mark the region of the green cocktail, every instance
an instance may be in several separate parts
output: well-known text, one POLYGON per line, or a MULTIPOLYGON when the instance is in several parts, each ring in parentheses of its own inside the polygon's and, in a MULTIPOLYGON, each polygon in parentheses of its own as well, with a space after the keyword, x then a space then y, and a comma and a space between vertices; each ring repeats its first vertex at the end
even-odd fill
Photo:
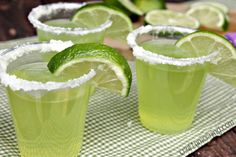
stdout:
MULTIPOLYGON (((67 89, 45 92, 37 92, 39 91, 27 93, 20 91, 14 91, 9 88, 7 89, 10 106, 12 113, 18 140, 21 156, 26 157, 30 156, 39 157, 56 157, 75 156, 79 151, 82 145, 83 133, 88 101, 90 93, 90 88, 89 83, 86 83, 77 88, 67 89)), ((53 79, 52 75, 48 70, 45 62, 39 62, 20 66, 11 73, 22 79, 42 81, 52 81, 53 79)), ((56 79, 53 81, 62 81, 56 79)))
MULTIPOLYGON (((177 132, 189 127, 192 123, 196 107, 202 87, 204 83, 206 74, 206 69, 204 65, 196 65, 189 67, 182 67, 166 65, 167 64, 159 65, 152 65, 148 63, 138 59, 136 60, 137 82, 139 98, 139 111, 140 119, 144 126, 154 131, 158 130, 158 132, 165 133, 170 133, 177 132)), ((164 55, 170 54, 170 57, 186 57, 190 54, 184 54, 184 52, 174 47, 170 44, 165 44, 161 45, 158 40, 154 41, 156 40, 143 43, 142 46, 144 49, 164 55)))
POLYGON ((102 43, 104 39, 105 30, 110 27, 112 23, 111 21, 99 20, 91 26, 85 25, 81 22, 73 22, 71 19, 78 9, 85 5, 85 3, 56 3, 54 4, 42 5, 37 7, 33 9, 29 15, 29 20, 33 25, 33 26, 37 28, 37 34, 39 41, 48 41, 52 39, 66 41, 70 40, 74 43, 84 43, 95 42, 102 43))
MULTIPOLYGON (((90 94, 90 89, 91 85, 89 80, 95 75, 95 71, 91 71, 87 74, 69 81, 70 76, 65 76, 57 77, 50 73, 41 50, 54 54, 55 53, 51 52, 52 45, 48 43, 23 46, 7 53, 4 57, 9 59, 7 67, 7 74, 0 74, 3 81, 7 88, 8 97, 17 137, 21 157, 68 157, 77 156, 82 145, 86 111, 90 94), (13 54, 18 57, 12 58, 13 54)), ((68 47, 68 45, 64 43, 58 43, 52 47, 68 47)))
POLYGON ((101 88, 113 91, 122 96, 128 96, 132 78, 131 70, 126 60, 117 50, 105 45, 96 43, 74 44, 70 41, 65 42, 53 40, 45 43, 38 43, 22 45, 2 52, 0 60, 0 80, 7 90, 10 108, 12 113, 20 154, 23 157, 73 157, 77 156, 82 145, 86 111, 87 111, 88 101, 95 88, 101 88))
MULTIPOLYGON (((158 38, 157 33, 161 34, 166 33, 166 36, 173 37, 174 32, 171 31, 181 30, 181 27, 175 27, 155 26, 157 27, 146 26, 139 29, 129 35, 129 43, 134 51, 134 55, 136 58, 137 86, 138 93, 139 113, 140 119, 143 125, 150 130, 164 134, 170 134, 180 132, 190 127, 192 123, 203 85, 204 85, 208 67, 206 62, 210 61, 211 55, 200 58, 196 53, 184 51, 174 46, 173 40, 162 38, 158 38), (151 32, 154 30, 159 32, 151 32), (135 42, 138 42, 137 46, 135 42)), ((193 32, 193 30, 184 28, 183 30, 185 34, 193 32)))

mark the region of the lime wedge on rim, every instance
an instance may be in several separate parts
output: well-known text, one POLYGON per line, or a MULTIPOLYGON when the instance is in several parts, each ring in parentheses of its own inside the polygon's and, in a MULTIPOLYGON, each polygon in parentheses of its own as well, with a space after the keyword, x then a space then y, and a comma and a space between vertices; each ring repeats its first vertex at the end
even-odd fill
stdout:
POLYGON ((213 29, 220 30, 224 31, 227 30, 228 26, 228 18, 226 14, 216 7, 208 5, 201 5, 194 7, 190 8, 187 12, 187 14, 199 20, 200 24, 206 27, 213 29))
POLYGON ((93 85, 96 87, 110 90, 120 94, 123 96, 128 96, 132 80, 132 76, 130 68, 125 58, 116 50, 108 46, 102 44, 92 43, 86 43, 84 44, 76 44, 58 53, 52 57, 48 64, 48 67, 51 72, 58 76, 62 75, 67 76, 67 75, 71 77, 71 79, 75 78, 82 75, 93 69, 96 71, 96 75, 93 80, 93 85))
POLYGON ((77 11, 75 15, 73 16, 72 21, 76 23, 80 23, 82 25, 89 27, 94 27, 101 24, 105 23, 108 19, 112 21, 112 26, 107 29, 106 32, 106 37, 122 41, 126 41, 126 37, 131 30, 132 32, 132 23, 128 16, 122 12, 118 10, 105 6, 101 3, 90 3, 92 4, 88 4, 77 11))
POLYGON ((208 1, 210 2, 196 2, 190 5, 192 6, 190 6, 191 8, 203 5, 205 6, 206 5, 210 5, 216 7, 222 11, 227 14, 229 12, 229 8, 228 10, 227 6, 224 5, 224 4, 216 2, 212 2, 208 1))
POLYGON ((134 4, 139 8, 145 13, 147 13, 149 11, 156 9, 166 9, 165 1, 163 0, 134 0, 134 4))
POLYGON ((114 6, 119 8, 129 15, 129 14, 133 14, 138 15, 140 16, 144 14, 144 12, 140 9, 130 0, 103 0, 107 5, 114 6))
POLYGON ((218 64, 214 64, 210 65, 210 74, 211 74, 220 79, 224 81, 233 85, 236 85, 236 50, 234 47, 228 40, 221 36, 214 33, 209 32, 205 31, 200 31, 193 33, 186 36, 180 39, 176 42, 176 46, 186 51, 193 52, 195 52, 199 56, 203 55, 207 55, 211 53, 216 51, 220 53, 216 59, 217 63, 218 64))
POLYGON ((196 29, 198 28, 200 24, 199 23, 196 19, 188 15, 178 12, 176 12, 168 10, 153 10, 149 12, 148 12, 145 17, 145 21, 149 24, 154 25, 173 25, 189 27, 196 29))

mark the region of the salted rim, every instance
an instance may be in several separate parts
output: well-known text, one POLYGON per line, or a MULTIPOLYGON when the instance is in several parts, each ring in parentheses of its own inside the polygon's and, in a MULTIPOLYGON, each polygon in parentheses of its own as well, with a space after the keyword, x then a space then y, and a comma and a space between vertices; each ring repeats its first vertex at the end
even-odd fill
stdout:
POLYGON ((129 33, 127 37, 127 41, 129 45, 133 50, 133 55, 137 58, 151 64, 166 64, 178 66, 189 66, 195 64, 202 64, 206 62, 211 62, 213 58, 214 58, 220 53, 218 52, 213 52, 207 56, 203 56, 194 58, 175 58, 153 53, 150 51, 146 50, 142 47, 137 44, 136 40, 138 36, 149 32, 154 30, 158 33, 163 32, 169 32, 174 34, 179 32, 186 35, 195 32, 196 30, 189 28, 177 26, 162 25, 154 26, 148 25, 146 26, 142 26, 129 33))
POLYGON ((35 28, 40 29, 46 32, 51 32, 57 34, 63 34, 82 35, 87 35, 85 34, 100 32, 108 28, 112 25, 112 21, 109 20, 97 27, 91 29, 83 28, 70 28, 51 26, 47 25, 41 22, 39 19, 44 16, 50 16, 54 11, 55 13, 61 10, 76 10, 87 4, 88 3, 52 3, 54 4, 40 5, 38 7, 31 9, 33 10, 29 13, 28 18, 30 22, 35 28))
POLYGON ((1 82, 5 87, 9 87, 13 90, 15 91, 20 90, 28 91, 41 90, 45 90, 49 91, 54 90, 66 88, 71 88, 78 87, 84 83, 88 81, 96 75, 96 74, 95 70, 91 69, 88 73, 83 75, 83 76, 63 82, 55 82, 49 81, 44 83, 36 81, 30 81, 19 78, 15 75, 11 75, 7 73, 7 68, 10 63, 20 57, 26 54, 29 54, 35 51, 38 51, 38 53, 44 53, 52 51, 56 51, 58 52, 63 50, 73 45, 74 44, 70 41, 65 41, 67 42, 52 40, 50 42, 40 43, 28 43, 8 50, 4 52, 5 54, 0 57, 0 76, 1 82))

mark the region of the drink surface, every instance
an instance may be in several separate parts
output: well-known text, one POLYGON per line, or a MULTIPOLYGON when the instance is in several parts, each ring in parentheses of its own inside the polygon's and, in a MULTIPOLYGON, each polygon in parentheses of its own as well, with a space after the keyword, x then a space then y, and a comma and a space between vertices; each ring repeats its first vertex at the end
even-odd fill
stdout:
MULTIPOLYGON (((139 106, 139 113, 142 124, 150 130, 165 134, 170 134, 179 132, 184 130, 191 126, 192 121, 194 117, 195 110, 201 91, 205 79, 206 73, 204 66, 202 65, 197 66, 179 67, 171 65, 162 64, 152 65, 143 61, 136 59, 137 77, 138 92, 139 106)), ((159 44, 159 41, 153 40, 141 44, 143 48, 150 51, 154 53, 158 53, 167 56, 177 58, 182 58, 191 57, 195 55, 190 52, 185 52, 179 49, 172 45, 165 43, 164 45, 163 43, 159 44)))
POLYGON ((62 26, 66 28, 77 28, 82 27, 84 26, 77 24, 79 23, 75 23, 71 21, 68 19, 53 19, 55 20, 51 20, 44 22, 44 23, 51 26, 60 26, 58 27, 62 26))
MULTIPOLYGON (((58 34, 51 32, 46 32, 42 30, 38 29, 37 30, 37 34, 40 41, 48 41, 52 39, 66 41, 70 40, 75 43, 79 43, 98 42, 103 42, 104 35, 105 31, 103 31, 95 33, 91 33, 84 35, 65 34, 65 33, 58 34)), ((51 26, 67 28, 81 28, 88 29, 88 28, 88 27, 84 25, 81 23, 76 23, 69 20, 71 19, 54 19, 46 21, 45 20, 44 24, 51 26)), ((95 25, 94 29, 96 27, 95 25)), ((92 29, 93 28, 89 28, 90 29, 92 29)))
POLYGON ((11 74, 13 74, 20 78, 31 81, 35 81, 42 82, 44 83, 49 81, 62 82, 67 80, 70 78, 67 76, 56 76, 51 73, 48 69, 47 66, 47 62, 35 62, 37 63, 26 64, 19 67, 11 72, 11 74))
POLYGON ((151 40, 149 41, 148 41, 141 43, 141 46, 146 50, 148 50, 152 52, 153 53, 159 54, 170 57, 177 58, 188 58, 195 57, 195 54, 190 52, 184 51, 181 49, 177 47, 173 44, 169 44, 173 42, 172 40, 151 40))
MULTIPOLYGON (((79 87, 71 89, 64 89, 52 91, 32 91, 28 92, 20 91, 14 91, 9 88, 7 89, 9 98, 9 101, 16 131, 17 141, 19 145, 20 153, 22 157, 32 157, 30 156, 39 157, 68 157, 77 156, 81 147, 82 143, 85 119, 85 115, 87 110, 87 106, 90 93, 89 85, 86 83, 79 87)), ((10 72, 23 79, 43 82, 52 81, 63 81, 69 78, 57 77, 49 72, 45 62, 38 62, 22 65, 10 72)))

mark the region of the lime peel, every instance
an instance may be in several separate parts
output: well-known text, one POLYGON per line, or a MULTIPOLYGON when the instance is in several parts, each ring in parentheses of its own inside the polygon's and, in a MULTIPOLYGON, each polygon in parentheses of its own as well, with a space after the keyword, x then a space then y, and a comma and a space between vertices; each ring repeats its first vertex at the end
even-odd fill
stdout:
POLYGON ((234 86, 236 85, 236 79, 235 81, 236 72, 235 68, 236 62, 236 50, 234 47, 228 40, 221 36, 210 32, 204 31, 199 31, 186 36, 177 41, 176 46, 177 46, 185 50, 191 51, 195 51, 195 50, 191 50, 191 46, 188 45, 193 45, 196 50, 203 51, 205 53, 210 53, 213 51, 219 51, 220 55, 216 58, 218 62, 216 65, 210 65, 210 74, 234 86))
POLYGON ((188 28, 184 28, 175 26, 153 26, 147 25, 149 26, 141 27, 139 28, 130 33, 127 38, 129 46, 133 49, 133 53, 135 57, 151 64, 166 64, 178 66, 189 66, 195 64, 202 64, 205 62, 211 62, 218 54, 218 52, 216 51, 204 56, 193 58, 175 58, 162 55, 154 53, 151 52, 146 50, 137 44, 136 39, 138 36, 151 31, 155 31, 157 33, 162 32, 160 31, 167 32, 171 32, 173 33, 178 32, 182 32, 186 34, 194 32, 194 30, 188 28))
POLYGON ((219 9, 225 13, 228 13, 229 9, 228 10, 227 6, 224 5, 224 4, 216 2, 212 2, 208 1, 209 2, 196 2, 190 5, 192 6, 190 6, 191 8, 196 7, 202 5, 200 6, 205 6, 207 5, 210 6, 208 5, 213 6, 219 9))
POLYGON ((219 9, 213 6, 207 5, 198 5, 200 6, 193 7, 188 10, 186 14, 191 16, 194 17, 199 20, 200 24, 206 27, 212 28, 213 29, 226 30, 228 26, 228 19, 226 14, 219 9))
POLYGON ((112 76, 110 77, 100 77, 104 80, 96 80, 96 76, 93 81, 97 87, 103 87, 119 93, 123 96, 127 96, 129 92, 132 79, 132 76, 130 68, 125 58, 114 49, 105 45, 101 44, 91 43, 87 43, 85 44, 77 44, 70 47, 57 54, 49 61, 48 66, 49 70, 56 75, 59 75, 64 72, 64 70, 68 68, 68 76, 70 71, 69 67, 76 67, 72 65, 77 65, 79 70, 81 63, 88 63, 85 68, 88 70, 90 69, 90 65, 96 66, 95 71, 100 70, 99 65, 105 65, 109 68, 101 71, 100 75, 96 75, 98 79, 100 76, 112 76), (114 89, 113 84, 109 84, 109 87, 105 86, 99 83, 110 82, 106 79, 115 79, 120 81, 120 86, 114 89), (109 71, 114 71, 111 73, 105 73, 109 71))
MULTIPOLYGON (((100 59, 96 58, 83 58, 81 59, 74 60, 64 64, 53 73, 58 76, 59 76, 65 68, 73 65, 79 63, 87 61, 93 62, 102 63, 109 65, 109 66, 115 73, 117 77, 122 83, 124 87, 128 87, 128 83, 126 79, 125 80, 123 76, 125 75, 123 71, 119 68, 116 66, 110 66, 112 63, 113 65, 116 63, 112 62, 108 61, 109 60, 98 58, 100 59)), ((121 92, 121 95, 127 95, 128 91, 127 92, 127 88, 123 88, 121 92)))
POLYGON ((6 50, 6 55, 5 53, 2 57, 1 55, 1 61, 0 72, 1 82, 4 86, 9 87, 13 90, 16 91, 21 90, 30 92, 36 90, 42 90, 49 91, 66 88, 72 88, 77 87, 93 78, 96 74, 96 72, 92 69, 86 74, 84 74, 80 77, 62 82, 54 82, 50 81, 43 83, 42 82, 25 80, 17 77, 18 76, 8 74, 7 68, 10 63, 22 56, 25 55, 32 53, 38 52, 39 53, 43 53, 53 51, 59 51, 63 49, 63 48, 67 48, 70 44, 70 42, 55 41, 51 41, 48 43, 30 43, 15 47, 16 48, 6 50))
POLYGON ((142 15, 145 13, 134 4, 129 0, 118 0, 120 3, 130 11, 133 13, 137 14, 138 15, 142 15))
POLYGON ((40 21, 41 18, 44 17, 50 17, 52 13, 56 13, 63 10, 76 10, 84 6, 87 3, 80 3, 82 4, 76 3, 55 3, 53 4, 41 5, 35 8, 33 8, 28 17, 29 20, 34 27, 38 29, 42 30, 46 32, 51 32, 55 34, 64 34, 81 35, 85 35, 91 33, 95 33, 100 32, 108 28, 112 25, 112 21, 109 20, 104 22, 104 23, 99 26, 95 28, 88 29, 84 28, 70 28, 51 26, 47 25, 40 21))
POLYGON ((100 3, 90 3, 92 4, 88 4, 80 9, 76 12, 72 19, 73 22, 76 22, 78 18, 79 19, 81 20, 84 16, 85 17, 87 18, 83 18, 87 21, 83 21, 84 24, 86 24, 90 25, 97 22, 99 19, 95 18, 88 18, 91 17, 86 15, 96 14, 96 16, 99 16, 101 13, 101 16, 103 16, 103 19, 106 18, 109 22, 111 19, 112 23, 111 25, 108 29, 107 27, 105 34, 106 34, 106 37, 108 37, 112 39, 124 40, 129 32, 132 31, 133 28, 132 23, 130 19, 127 15, 120 11, 104 5, 100 3), (104 16, 108 16, 106 17, 104 17, 104 16))
POLYGON ((195 29, 199 28, 200 24, 198 21, 198 20, 191 16, 178 12, 176 12, 168 10, 153 10, 151 11, 150 11, 146 14, 145 19, 146 22, 153 25, 174 25, 190 27, 195 29), (182 20, 179 20, 180 19, 182 20))

